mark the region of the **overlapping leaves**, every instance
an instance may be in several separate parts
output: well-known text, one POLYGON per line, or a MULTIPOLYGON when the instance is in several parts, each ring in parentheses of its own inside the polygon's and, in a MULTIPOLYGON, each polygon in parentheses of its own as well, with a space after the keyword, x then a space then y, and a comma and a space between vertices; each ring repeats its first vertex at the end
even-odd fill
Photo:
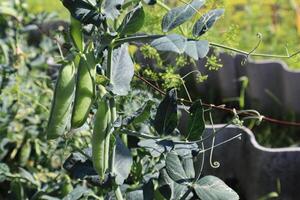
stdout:
POLYGON ((97 8, 93 6, 93 5, 82 0, 63 0, 62 2, 64 6, 68 9, 72 17, 73 17, 79 21, 84 24, 92 24, 98 26, 99 26, 103 23, 104 19, 105 19, 103 15, 97 11, 97 8))
POLYGON ((165 32, 167 32, 177 27, 185 22, 193 16, 197 11, 204 3, 206 1, 202 0, 194 0, 189 4, 182 6, 177 7, 172 9, 163 17, 162 24, 162 30, 165 32))
POLYGON ((196 23, 193 28, 193 35, 196 37, 200 36, 207 32, 214 24, 220 17, 224 13, 224 9, 214 9, 216 10, 212 10, 202 16, 196 23))
POLYGON ((155 48, 159 51, 163 51, 174 52, 179 54, 183 54, 184 53, 192 58, 196 60, 203 58, 206 56, 209 50, 209 45, 208 41, 204 40, 198 40, 200 41, 192 40, 187 40, 187 38, 177 34, 171 34, 159 38, 152 41, 151 46, 155 48))
POLYGON ((141 4, 138 4, 136 7, 127 13, 117 31, 120 35, 124 35, 131 34, 135 33, 141 29, 144 23, 145 15, 143 8, 141 4))
POLYGON ((177 112, 177 94, 176 89, 172 89, 167 92, 167 93, 165 97, 161 103, 159 104, 155 118, 153 123, 155 129, 159 135, 171 135, 177 126, 178 121, 177 112))
POLYGON ((198 198, 208 200, 239 200, 239 195, 226 185, 223 181, 216 177, 212 176, 206 176, 198 180, 195 176, 195 172, 193 163, 193 159, 192 154, 188 152, 183 156, 179 155, 175 152, 169 152, 166 157, 166 167, 161 171, 160 178, 160 191, 163 191, 165 198, 170 199, 181 199, 187 192, 186 199, 190 199, 193 195, 192 191, 194 191, 198 198))

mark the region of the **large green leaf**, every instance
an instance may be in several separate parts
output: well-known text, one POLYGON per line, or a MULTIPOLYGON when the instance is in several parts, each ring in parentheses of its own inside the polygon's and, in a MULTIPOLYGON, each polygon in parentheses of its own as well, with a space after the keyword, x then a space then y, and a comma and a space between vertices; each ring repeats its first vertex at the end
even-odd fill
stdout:
POLYGON ((172 89, 167 92, 167 93, 165 97, 158 107, 154 122, 154 127, 158 134, 163 135, 170 135, 174 131, 177 126, 178 122, 177 111, 177 94, 176 89, 172 89))
POLYGON ((114 94, 119 95, 127 95, 127 94, 130 90, 130 83, 133 77, 134 73, 134 65, 128 51, 128 44, 123 44, 122 46, 117 49, 116 48, 113 52, 112 66, 111 77, 111 81, 112 87, 111 89, 114 94))
MULTIPOLYGON (((171 200, 178 200, 182 198, 184 194, 188 191, 188 187, 185 185, 174 182, 169 176, 165 168, 160 171, 159 180, 159 190, 160 192, 166 199, 171 200)), ((191 199, 192 195, 191 193, 189 196, 185 198, 186 200, 191 199)))
POLYGON ((188 183, 189 181, 189 179, 185 172, 178 155, 176 152, 171 152, 167 154, 166 159, 166 169, 168 174, 171 179, 177 183, 181 184, 188 183))
POLYGON ((194 189, 197 195, 200 199, 209 200, 238 200, 239 198, 238 194, 229 187, 220 179, 214 176, 206 176, 198 180, 194 185, 194 189))
POLYGON ((177 7, 172 9, 163 17, 162 24, 162 28, 163 32, 167 32, 179 26, 185 22, 193 16, 197 11, 205 2, 204 0, 193 0, 190 4, 177 7))
POLYGON ((214 9, 216 10, 212 10, 202 16, 195 24, 193 28, 193 35, 196 37, 200 36, 207 32, 214 24, 220 17, 224 13, 224 9, 214 9))
POLYGON ((27 180, 29 182, 34 185, 38 185, 39 184, 38 182, 32 174, 23 168, 22 169, 20 166, 19 171, 20 176, 27 180))
POLYGON ((188 41, 187 44, 185 51, 186 54, 196 60, 203 58, 206 56, 209 50, 209 42, 205 40, 201 40, 199 41, 188 41))
POLYGON ((118 185, 122 185, 124 182, 124 181, 128 176, 130 172, 131 168, 133 162, 130 150, 126 147, 122 140, 118 137, 116 137, 116 142, 114 162, 114 174, 116 175, 115 180, 118 185))
POLYGON ((164 36, 160 38, 153 40, 151 44, 153 47, 160 51, 171 51, 177 53, 182 53, 185 51, 187 43, 187 39, 184 37, 180 35, 176 34, 169 34, 171 35, 164 36))
POLYGON ((136 111, 131 115, 123 119, 123 125, 128 125, 134 122, 135 123, 141 123, 147 120, 148 119, 150 119, 151 109, 154 104, 155 103, 151 100, 148 100, 143 106, 136 111))
POLYGON ((144 140, 141 140, 138 144, 139 146, 144 148, 148 150, 152 157, 158 157, 163 153, 171 151, 174 147, 174 143, 170 140, 161 140, 148 139, 144 140))
POLYGON ((82 52, 83 52, 84 48, 83 40, 82 27, 81 23, 77 20, 75 18, 71 17, 70 31, 70 35, 73 43, 78 50, 82 52))
POLYGON ((188 120, 188 140, 199 140, 205 128, 204 110, 203 109, 201 100, 198 100, 193 103, 193 105, 189 108, 190 114, 188 120))
POLYGON ((182 159, 182 165, 184 170, 187 177, 190 181, 195 178, 195 172, 194 168, 193 157, 191 151, 189 151, 182 159))
POLYGON ((120 10, 124 2, 124 0, 105 0, 105 2, 103 4, 103 11, 106 16, 107 17, 111 19, 116 19, 120 14, 120 10))
POLYGON ((142 4, 138 4, 135 8, 128 13, 126 15, 123 20, 121 25, 120 26, 117 31, 120 35, 134 34, 135 33, 141 29, 144 23, 145 18, 145 14, 143 9, 142 4))
POLYGON ((100 26, 104 20, 105 19, 103 15, 97 11, 97 8, 93 6, 93 5, 82 0, 63 0, 62 2, 64 6, 68 9, 72 17, 73 17, 79 21, 84 24, 93 24, 97 26, 100 26))
POLYGON ((129 200, 135 200, 139 199, 140 200, 144 200, 143 191, 144 190, 139 189, 141 190, 137 190, 129 192, 126 194, 126 199, 129 200))

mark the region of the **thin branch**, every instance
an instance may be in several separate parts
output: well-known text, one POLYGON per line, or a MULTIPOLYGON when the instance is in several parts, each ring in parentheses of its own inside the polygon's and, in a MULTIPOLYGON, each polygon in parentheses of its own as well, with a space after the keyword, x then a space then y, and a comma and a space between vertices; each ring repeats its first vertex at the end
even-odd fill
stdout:
MULTIPOLYGON (((253 53, 253 51, 257 49, 257 45, 258 45, 262 42, 259 41, 258 44, 250 51, 249 52, 247 51, 231 47, 217 43, 213 42, 209 42, 209 44, 211 47, 220 48, 226 50, 244 55, 247 57, 251 56, 256 57, 278 58, 284 58, 288 59, 300 54, 300 50, 297 51, 291 54, 281 55, 276 54, 258 53, 253 53)), ((129 42, 143 41, 147 41, 152 40, 165 36, 166 35, 161 35, 157 34, 159 35, 132 35, 125 38, 123 38, 115 39, 115 43, 114 44, 116 45, 129 42)), ((187 38, 188 41, 194 40, 196 39, 191 38, 187 38)))
MULTIPOLYGON (((286 121, 280 120, 265 116, 262 116, 261 120, 264 121, 275 124, 287 126, 295 126, 300 127, 300 122, 296 122, 286 121)), ((203 106, 211 108, 218 110, 224 111, 225 112, 234 113, 234 110, 230 108, 228 108, 222 105, 220 106, 214 105, 212 104, 202 103, 203 106)), ((150 82, 141 76, 135 73, 135 76, 139 79, 145 83, 153 89, 163 95, 167 94, 161 90, 161 89, 154 85, 150 82)), ((242 112, 237 110, 237 111, 240 115, 247 116, 258 116, 252 112, 242 112)), ((190 101, 185 99, 180 99, 178 100, 189 105, 191 105, 193 102, 190 101)), ((300 51, 299 52, 300 54, 300 51)))
MULTIPOLYGON (((299 54, 300 54, 300 50, 297 51, 292 54, 288 55, 266 54, 264 53, 252 53, 251 56, 256 57, 260 57, 277 58, 288 58, 288 59, 293 57, 299 54)), ((249 55, 249 52, 242 50, 234 48, 224 45, 212 42, 210 42, 209 45, 213 47, 220 48, 234 52, 245 55, 245 56, 249 55)))

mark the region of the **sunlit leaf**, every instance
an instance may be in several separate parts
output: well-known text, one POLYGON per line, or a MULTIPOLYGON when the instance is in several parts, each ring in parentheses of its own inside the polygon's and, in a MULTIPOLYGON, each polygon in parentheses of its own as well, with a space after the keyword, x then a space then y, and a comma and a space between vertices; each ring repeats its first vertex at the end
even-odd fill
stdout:
POLYGON ((194 189, 197 195, 200 199, 211 200, 238 200, 239 198, 238 194, 229 187, 220 179, 214 176, 206 176, 197 181, 197 184, 194 184, 194 189))
POLYGON ((187 44, 185 51, 186 54, 196 60, 198 60, 205 57, 207 54, 209 50, 209 45, 208 41, 204 40, 200 40, 198 41, 188 41, 187 44))
POLYGON ((152 41, 151 46, 155 48, 160 51, 169 51, 177 53, 182 53, 185 51, 187 43, 187 39, 184 37, 180 35, 176 34, 171 34, 154 40, 152 41))
MULTIPOLYGON (((165 168, 160 171, 159 180, 159 190, 162 195, 167 199, 181 199, 186 192, 188 191, 188 187, 185 185, 176 183, 170 178, 165 168)), ((191 193, 190 195, 185 198, 187 200, 191 199, 192 195, 191 193)))
POLYGON ((190 3, 190 4, 177 7, 170 10, 163 18, 162 22, 162 26, 163 32, 167 32, 173 29, 182 24, 192 17, 197 11, 205 2, 204 0, 195 0, 190 3))
POLYGON ((93 24, 97 26, 100 26, 104 20, 104 16, 96 10, 98 9, 86 1, 80 0, 63 0, 62 2, 64 6, 68 9, 72 17, 73 17, 79 21, 84 24, 93 24))
POLYGON ((186 175, 189 180, 191 180, 195 178, 195 171, 194 167, 193 158, 191 151, 190 151, 183 157, 182 158, 182 165, 186 175))
POLYGON ((131 34, 135 33, 141 29, 144 23, 145 15, 142 5, 143 4, 138 4, 133 10, 129 11, 124 18, 121 25, 120 26, 117 31, 120 35, 124 35, 131 34))
POLYGON ((178 122, 177 111, 177 94, 176 89, 172 89, 167 92, 167 93, 165 97, 158 107, 154 122, 154 127, 158 134, 163 135, 170 135, 174 131, 177 126, 178 122))
POLYGON ((116 19, 120 14, 120 10, 124 2, 124 0, 105 0, 103 7, 104 9, 103 8, 104 13, 106 16, 107 17, 111 19, 116 19))
POLYGON ((130 90, 130 83, 133 77, 134 73, 134 65, 128 51, 128 46, 127 44, 123 44, 122 46, 117 49, 116 48, 113 52, 112 66, 111 87, 112 92, 117 95, 126 95, 130 90))
POLYGON ((124 181, 128 176, 130 172, 131 168, 133 162, 130 150, 126 147, 122 140, 118 137, 116 137, 116 147, 114 161, 114 170, 115 176, 116 174, 115 180, 118 185, 122 185, 124 182, 124 181))
POLYGON ((145 140, 141 140, 138 144, 139 146, 144 148, 148 150, 153 157, 158 157, 163 153, 171 151, 174 147, 174 143, 170 140, 160 140, 149 139, 145 140))
POLYGON ((225 10, 223 9, 214 9, 216 10, 212 10, 202 16, 195 24, 193 28, 193 35, 196 37, 200 36, 207 32, 214 24, 223 14, 225 10))
POLYGON ((166 159, 166 168, 167 172, 171 179, 177 183, 182 184, 183 184, 189 181, 184 169, 179 158, 179 157, 176 152, 171 152, 167 154, 166 159))

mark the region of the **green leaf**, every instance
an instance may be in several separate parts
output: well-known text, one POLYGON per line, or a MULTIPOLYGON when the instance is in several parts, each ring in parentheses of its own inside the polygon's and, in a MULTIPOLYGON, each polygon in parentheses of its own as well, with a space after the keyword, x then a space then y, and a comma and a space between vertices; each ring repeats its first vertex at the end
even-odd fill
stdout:
POLYGON ((197 195, 200 199, 211 200, 238 200, 239 198, 238 194, 229 187, 220 179, 214 176, 205 176, 194 184, 194 189, 197 195))
POLYGON ((122 140, 118 137, 116 137, 116 147, 114 161, 114 172, 116 176, 115 178, 116 184, 121 185, 123 184, 125 179, 127 178, 130 173, 131 167, 133 163, 133 161, 130 150, 126 147, 122 140))
POLYGON ((158 157, 163 153, 171 151, 174 147, 174 145, 173 141, 169 140, 160 140, 149 139, 145 140, 141 140, 138 144, 139 146, 144 148, 148 150, 150 153, 152 157, 158 157))
POLYGON ((23 185, 21 184, 23 183, 19 182, 21 181, 16 179, 14 180, 10 183, 11 196, 12 195, 10 198, 12 199, 21 200, 26 199, 23 185))
POLYGON ((189 110, 190 114, 188 120, 188 132, 187 139, 192 141, 195 140, 199 140, 205 128, 204 110, 203 109, 201 100, 196 100, 190 108, 189 110))
POLYGON ((82 27, 81 23, 77 20, 75 18, 71 17, 70 31, 70 35, 73 43, 76 48, 80 51, 83 52, 84 48, 82 29, 82 27))
POLYGON ((182 53, 185 51, 187 43, 187 39, 184 37, 180 35, 176 34, 171 34, 166 36, 153 40, 150 45, 160 51, 170 51, 181 54, 182 53))
POLYGON ((162 24, 162 28, 163 32, 167 32, 179 26, 185 22, 193 16, 202 5, 204 5, 205 1, 203 0, 195 0, 190 3, 190 4, 177 7, 172 9, 163 17, 162 24))
POLYGON ((105 18, 102 14, 97 11, 97 8, 90 4, 85 1, 81 0, 63 0, 62 2, 64 6, 68 9, 72 17, 73 17, 79 21, 84 24, 93 24, 97 26, 100 26, 105 19, 105 18))
POLYGON ((83 186, 77 186, 74 190, 65 197, 64 196, 63 200, 77 200, 82 199, 83 196, 87 196, 92 193, 91 190, 90 190, 87 188, 83 186))
POLYGON ((127 94, 130 90, 130 83, 133 77, 134 73, 134 65, 128 51, 128 44, 123 44, 122 46, 117 49, 114 49, 113 54, 112 64, 111 89, 114 94, 123 96, 127 94))
POLYGON ((9 165, 7 165, 4 163, 0 163, 0 183, 6 180, 7 173, 8 174, 10 174, 10 170, 8 166, 9 165))
POLYGON ((128 192, 126 195, 126 199, 129 200, 135 200, 139 199, 140 200, 144 200, 143 191, 144 190, 136 190, 134 191, 128 192))
POLYGON ((38 185, 38 182, 37 181, 32 174, 23 168, 20 167, 19 169, 20 173, 19 171, 21 177, 22 177, 29 181, 30 183, 34 185, 38 185))
POLYGON ((200 58, 204 58, 207 54, 209 50, 209 42, 205 40, 200 40, 198 41, 188 41, 187 44, 185 51, 186 54, 196 60, 198 60, 200 58))
POLYGON ((176 89, 172 89, 167 92, 167 93, 165 97, 158 107, 154 122, 154 127, 158 134, 163 135, 170 135, 174 131, 177 126, 178 122, 177 111, 177 94, 176 89))
POLYGON ((168 174, 171 179, 177 183, 181 184, 188 183, 189 181, 189 179, 185 172, 178 155, 176 152, 171 152, 167 154, 166 159, 166 169, 168 174))
POLYGON ((143 106, 136 111, 130 116, 127 117, 123 119, 123 125, 128 125, 132 123, 141 123, 147 120, 148 119, 150 119, 151 109, 154 104, 155 103, 151 100, 148 100, 143 106))
POLYGON ((186 175, 189 180, 191 180, 195 178, 195 172, 194 168, 193 157, 191 151, 189 151, 182 159, 182 165, 186 175))
POLYGON ((120 26, 117 31, 121 36, 124 35, 133 34, 140 30, 142 27, 144 23, 145 18, 145 14, 143 9, 142 4, 138 4, 135 8, 128 13, 126 15, 123 20, 121 25, 120 26))
POLYGON ((124 0, 105 0, 103 8, 103 11, 106 16, 107 17, 114 20, 115 19, 120 15, 120 10, 124 2, 124 0))
POLYGON ((202 16, 195 24, 193 28, 193 35, 196 37, 198 37, 202 35, 208 31, 220 17, 224 12, 224 9, 214 9, 216 10, 212 10, 202 16))
MULTIPOLYGON (((164 169, 163 168, 160 172, 159 179, 159 190, 162 195, 167 199, 178 200, 188 191, 188 187, 185 185, 174 182, 169 176, 166 170, 164 169)), ((186 200, 191 199, 191 195, 192 197, 191 193, 187 198, 186 196, 186 200)))

